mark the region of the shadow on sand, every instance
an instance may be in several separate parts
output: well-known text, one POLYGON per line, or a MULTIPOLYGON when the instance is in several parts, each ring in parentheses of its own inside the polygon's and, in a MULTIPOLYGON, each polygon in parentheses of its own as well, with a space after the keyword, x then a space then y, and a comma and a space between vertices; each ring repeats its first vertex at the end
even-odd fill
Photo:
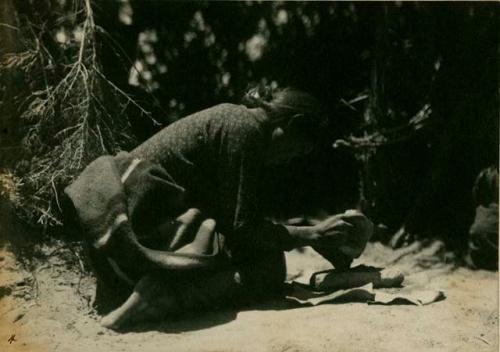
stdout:
POLYGON ((184 315, 184 316, 154 323, 144 323, 135 325, 120 331, 122 333, 131 333, 155 331, 165 333, 180 333, 201 330, 229 323, 235 320, 239 312, 250 311, 278 311, 290 309, 301 308, 292 304, 284 299, 275 299, 255 304, 247 305, 236 308, 225 308, 215 311, 193 312, 184 315))

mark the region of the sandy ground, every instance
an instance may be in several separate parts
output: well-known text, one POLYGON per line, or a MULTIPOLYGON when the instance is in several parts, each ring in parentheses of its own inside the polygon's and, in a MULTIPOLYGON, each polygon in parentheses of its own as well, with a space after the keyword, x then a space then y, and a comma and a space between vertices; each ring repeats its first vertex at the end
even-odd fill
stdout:
MULTIPOLYGON (((420 244, 394 251, 377 243, 369 245, 365 253, 357 262, 372 265, 399 267, 407 276, 404 284, 427 289, 444 289, 447 294, 447 299, 425 306, 394 305, 390 306, 370 305, 363 303, 326 304, 313 307, 292 308, 282 302, 273 302, 239 312, 229 310, 203 314, 200 318, 165 323, 144 327, 142 331, 120 334, 102 328, 90 307, 93 291, 93 279, 79 271, 79 259, 67 247, 45 246, 35 254, 30 270, 23 270, 5 244, 0 259, 0 351, 273 351, 464 351, 498 351, 498 272, 474 271, 462 268, 454 269, 451 264, 446 264, 446 256, 439 241, 424 246, 420 244), (76 264, 68 268, 68 261, 76 264), (7 341, 15 334, 14 341, 7 341)), ((290 279, 307 278, 313 271, 329 268, 329 264, 311 250, 295 251, 287 255, 288 274, 290 279)))

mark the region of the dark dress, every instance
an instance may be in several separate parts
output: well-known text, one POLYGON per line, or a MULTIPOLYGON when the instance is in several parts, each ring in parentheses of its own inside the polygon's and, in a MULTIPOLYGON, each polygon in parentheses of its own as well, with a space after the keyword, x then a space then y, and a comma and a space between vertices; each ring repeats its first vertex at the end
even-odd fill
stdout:
POLYGON ((185 189, 186 206, 198 208, 217 222, 217 231, 223 234, 226 246, 232 261, 240 270, 245 282, 256 291, 272 291, 279 288, 284 281, 286 272, 283 251, 293 249, 293 243, 285 227, 266 220, 260 210, 261 174, 265 153, 271 132, 264 122, 265 118, 258 110, 250 110, 244 106, 231 104, 220 104, 178 120, 153 136, 131 152, 132 157, 146 160, 161 165, 172 177, 176 183, 185 189))
POLYGON ((173 178, 176 183, 184 188, 187 206, 198 208, 217 221, 217 230, 226 236, 227 243, 232 250, 256 251, 261 250, 290 250, 293 246, 288 232, 283 226, 274 224, 264 219, 259 202, 261 189, 261 175, 266 147, 271 135, 263 121, 263 116, 240 105, 221 104, 178 120, 153 136, 131 152, 131 156, 160 164, 173 178))

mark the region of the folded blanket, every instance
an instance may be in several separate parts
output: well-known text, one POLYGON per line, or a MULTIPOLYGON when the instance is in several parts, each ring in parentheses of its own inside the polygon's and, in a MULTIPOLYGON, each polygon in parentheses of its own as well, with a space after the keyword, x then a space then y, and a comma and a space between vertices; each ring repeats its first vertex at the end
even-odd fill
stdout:
POLYGON ((73 207, 87 239, 92 241, 95 248, 100 247, 107 242, 106 234, 109 234, 108 230, 117 226, 121 219, 126 219, 131 223, 133 230, 139 237, 143 234, 158 226, 168 215, 176 217, 183 208, 184 189, 176 184, 169 174, 158 165, 142 160, 133 158, 129 153, 122 152, 115 156, 102 156, 90 163, 74 182, 65 189, 73 207))

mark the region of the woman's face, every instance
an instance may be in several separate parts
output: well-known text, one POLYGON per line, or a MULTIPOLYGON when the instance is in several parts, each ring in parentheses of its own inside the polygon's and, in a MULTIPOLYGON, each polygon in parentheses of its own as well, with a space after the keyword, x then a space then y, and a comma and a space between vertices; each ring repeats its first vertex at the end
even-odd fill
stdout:
POLYGON ((314 142, 309 138, 299 131, 292 129, 284 129, 280 127, 276 127, 272 133, 271 141, 267 150, 265 163, 268 165, 284 165, 290 162, 294 158, 298 158, 306 156, 313 150, 314 142))

